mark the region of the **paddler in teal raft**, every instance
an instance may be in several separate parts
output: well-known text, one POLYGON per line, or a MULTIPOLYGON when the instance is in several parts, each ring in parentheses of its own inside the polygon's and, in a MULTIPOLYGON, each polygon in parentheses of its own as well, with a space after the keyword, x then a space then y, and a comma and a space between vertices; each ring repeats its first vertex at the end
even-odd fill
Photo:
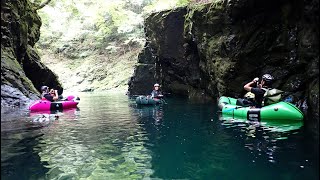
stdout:
POLYGON ((237 99, 224 96, 220 97, 219 100, 218 105, 221 111, 223 117, 242 118, 240 119, 246 118, 247 120, 262 121, 276 121, 280 123, 295 123, 299 121, 302 122, 304 116, 300 109, 293 104, 286 102, 281 101, 281 95, 283 91, 277 89, 271 88, 271 86, 274 80, 273 76, 269 74, 264 74, 261 79, 260 83, 258 84, 259 78, 253 78, 255 79, 244 86, 244 89, 249 92, 246 94, 244 99, 237 99))
POLYGON ((159 88, 160 88, 160 86, 157 82, 155 85, 154 83, 154 87, 152 93, 151 91, 151 95, 145 96, 138 96, 136 99, 136 103, 139 105, 152 105, 164 103, 163 97, 162 93, 159 88))

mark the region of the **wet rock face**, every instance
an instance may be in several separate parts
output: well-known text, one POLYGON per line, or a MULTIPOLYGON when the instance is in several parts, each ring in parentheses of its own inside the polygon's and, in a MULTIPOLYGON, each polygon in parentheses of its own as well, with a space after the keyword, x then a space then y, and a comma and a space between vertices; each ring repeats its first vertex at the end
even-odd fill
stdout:
POLYGON ((184 17, 187 12, 187 8, 179 8, 174 10, 155 13, 148 17, 145 21, 145 30, 147 41, 144 49, 139 56, 138 65, 137 65, 135 74, 129 84, 129 90, 130 94, 140 94, 146 91, 145 88, 147 88, 149 92, 152 88, 154 83, 159 83, 163 87, 162 90, 179 94, 188 95, 189 90, 193 90, 194 88, 188 84, 199 87, 200 78, 199 69, 199 60, 198 56, 194 56, 195 52, 189 55, 185 53, 196 51, 196 44, 187 44, 184 38, 184 17), (141 69, 146 69, 145 64, 148 64, 148 73, 141 69), (139 72, 144 72, 140 74, 139 72))
POLYGON ((138 66, 137 64, 134 71, 134 75, 131 78, 128 83, 129 87, 128 90, 128 94, 137 95, 146 95, 151 93, 153 85, 156 81, 155 76, 155 56, 152 54, 151 49, 148 45, 147 43, 146 45, 142 51, 138 56, 138 66))
POLYGON ((39 40, 41 21, 32 4, 27 0, 19 0, 15 1, 9 0, 3 0, 1 3, 1 34, 2 38, 1 47, 1 105, 2 109, 6 107, 13 107, 26 105, 31 99, 37 99, 40 95, 39 91, 41 86, 45 84, 51 87, 57 88, 62 93, 62 87, 57 78, 57 76, 40 62, 40 58, 33 48, 34 44, 39 40))
MULTIPOLYGON (((256 76, 260 77, 265 73, 269 73, 275 76, 276 81, 273 85, 277 88, 282 88, 293 93, 298 91, 302 91, 308 82, 312 81, 312 77, 305 73, 309 68, 308 64, 315 61, 318 52, 313 52, 307 49, 301 48, 301 41, 311 38, 301 38, 301 36, 314 36, 318 40, 317 29, 309 32, 313 25, 308 25, 310 30, 304 29, 304 17, 302 13, 303 2, 279 1, 263 1, 258 3, 254 1, 228 1, 228 3, 223 3, 217 4, 215 8, 211 6, 206 6, 196 9, 191 9, 186 20, 186 24, 193 24, 186 30, 190 34, 188 38, 193 38, 197 45, 201 59, 200 66, 205 73, 211 87, 217 87, 209 90, 217 95, 240 96, 244 93, 242 86, 256 76)), ((314 41, 313 45, 318 46, 314 41)))
POLYGON ((30 103, 30 99, 36 99, 38 96, 35 94, 27 94, 30 96, 27 96, 21 92, 18 88, 13 88, 12 86, 6 85, 1 85, 1 104, 5 111, 11 109, 8 107, 20 107, 26 104, 30 103))
POLYGON ((310 106, 313 108, 309 108, 308 111, 308 118, 311 122, 308 123, 309 127, 313 128, 318 134, 319 132, 319 107, 319 78, 318 78, 313 81, 313 82, 309 84, 308 92, 308 96, 307 99, 309 103, 309 107, 310 106))
POLYGON ((319 62, 319 29, 317 24, 318 20, 318 14, 319 2, 315 0, 311 1, 289 1, 285 0, 279 1, 268 1, 258 2, 249 0, 247 1, 232 1, 217 3, 215 7, 209 6, 203 6, 197 9, 195 8, 190 10, 186 19, 187 30, 189 39, 193 38, 196 43, 200 57, 200 66, 205 75, 202 79, 207 78, 208 82, 207 89, 214 93, 211 95, 224 95, 237 97, 241 97, 245 92, 242 87, 247 82, 266 73, 272 74, 276 79, 273 87, 287 91, 286 95, 292 95, 297 99, 307 99, 309 111, 317 119, 319 119, 318 111, 319 105, 315 103, 309 98, 310 94, 316 94, 315 86, 319 86, 319 70, 318 66, 319 62), (311 83, 313 88, 309 87, 311 83))
POLYGON ((138 64, 135 69, 134 74, 129 81, 129 94, 134 95, 150 95, 152 91, 153 85, 156 81, 154 77, 155 66, 152 64, 138 64))

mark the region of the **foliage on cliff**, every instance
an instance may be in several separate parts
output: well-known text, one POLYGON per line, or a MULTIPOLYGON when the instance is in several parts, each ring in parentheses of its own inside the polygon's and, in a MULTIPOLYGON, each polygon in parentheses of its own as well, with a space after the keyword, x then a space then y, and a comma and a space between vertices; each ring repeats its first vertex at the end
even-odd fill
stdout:
POLYGON ((115 1, 109 0, 99 0, 95 1, 87 0, 78 0, 78 1, 64 0, 60 1, 52 1, 46 6, 38 11, 42 19, 41 36, 37 46, 40 53, 43 56, 42 61, 57 73, 66 88, 81 91, 110 89, 121 86, 125 87, 131 74, 139 51, 145 43, 143 19, 153 12, 180 6, 186 5, 192 1, 188 0, 119 0, 115 1), (110 73, 116 65, 120 67, 116 68, 121 72, 121 67, 128 70, 122 76, 118 76, 114 73, 110 73), (89 67, 86 72, 76 73, 85 70, 77 66, 85 64, 89 67), (70 80, 70 76, 79 76, 83 81, 72 79, 70 80), (93 65, 102 67, 99 70, 93 65), (105 79, 117 79, 111 81, 105 79), (71 69, 65 68, 71 66, 71 69), (65 71, 70 73, 61 73, 65 71))

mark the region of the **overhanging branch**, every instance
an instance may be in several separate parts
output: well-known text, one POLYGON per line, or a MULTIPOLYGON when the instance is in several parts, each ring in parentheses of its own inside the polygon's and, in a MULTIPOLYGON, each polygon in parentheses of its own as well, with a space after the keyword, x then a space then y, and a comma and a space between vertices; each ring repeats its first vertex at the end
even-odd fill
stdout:
POLYGON ((36 10, 38 10, 42 8, 51 2, 51 0, 45 0, 45 1, 40 4, 40 5, 36 7, 36 10))

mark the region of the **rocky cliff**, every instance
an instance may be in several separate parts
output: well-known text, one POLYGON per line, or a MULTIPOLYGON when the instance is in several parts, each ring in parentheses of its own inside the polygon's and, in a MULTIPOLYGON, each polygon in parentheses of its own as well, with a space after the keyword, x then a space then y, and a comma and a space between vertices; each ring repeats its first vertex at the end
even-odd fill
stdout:
POLYGON ((2 112, 5 112, 13 107, 21 107, 29 103, 30 100, 39 98, 40 94, 39 90, 42 85, 46 85, 50 87, 58 89, 60 94, 62 93, 63 89, 55 74, 40 62, 40 58, 34 48, 35 43, 39 40, 40 32, 41 20, 36 11, 32 3, 27 0, 2 0, 1 3, 1 106, 2 112))
POLYGON ((243 88, 244 84, 250 81, 255 77, 260 77, 265 73, 271 73, 276 79, 273 87, 286 91, 285 96, 292 95, 295 101, 306 100, 308 107, 308 121, 314 121, 318 128, 319 114, 319 35, 318 20, 319 0, 299 0, 295 1, 285 0, 265 0, 261 1, 249 0, 239 1, 235 0, 223 1, 168 11, 153 14, 145 20, 145 30, 147 42, 144 52, 150 51, 149 55, 144 53, 143 58, 154 60, 149 62, 150 72, 146 75, 138 72, 145 65, 137 65, 135 75, 131 78, 129 90, 131 94, 141 94, 146 87, 151 89, 153 80, 160 82, 164 91, 179 94, 183 94, 190 97, 217 97, 222 95, 236 97, 241 97, 245 92, 243 88), (138 86, 143 82, 148 83, 143 86, 138 86))

